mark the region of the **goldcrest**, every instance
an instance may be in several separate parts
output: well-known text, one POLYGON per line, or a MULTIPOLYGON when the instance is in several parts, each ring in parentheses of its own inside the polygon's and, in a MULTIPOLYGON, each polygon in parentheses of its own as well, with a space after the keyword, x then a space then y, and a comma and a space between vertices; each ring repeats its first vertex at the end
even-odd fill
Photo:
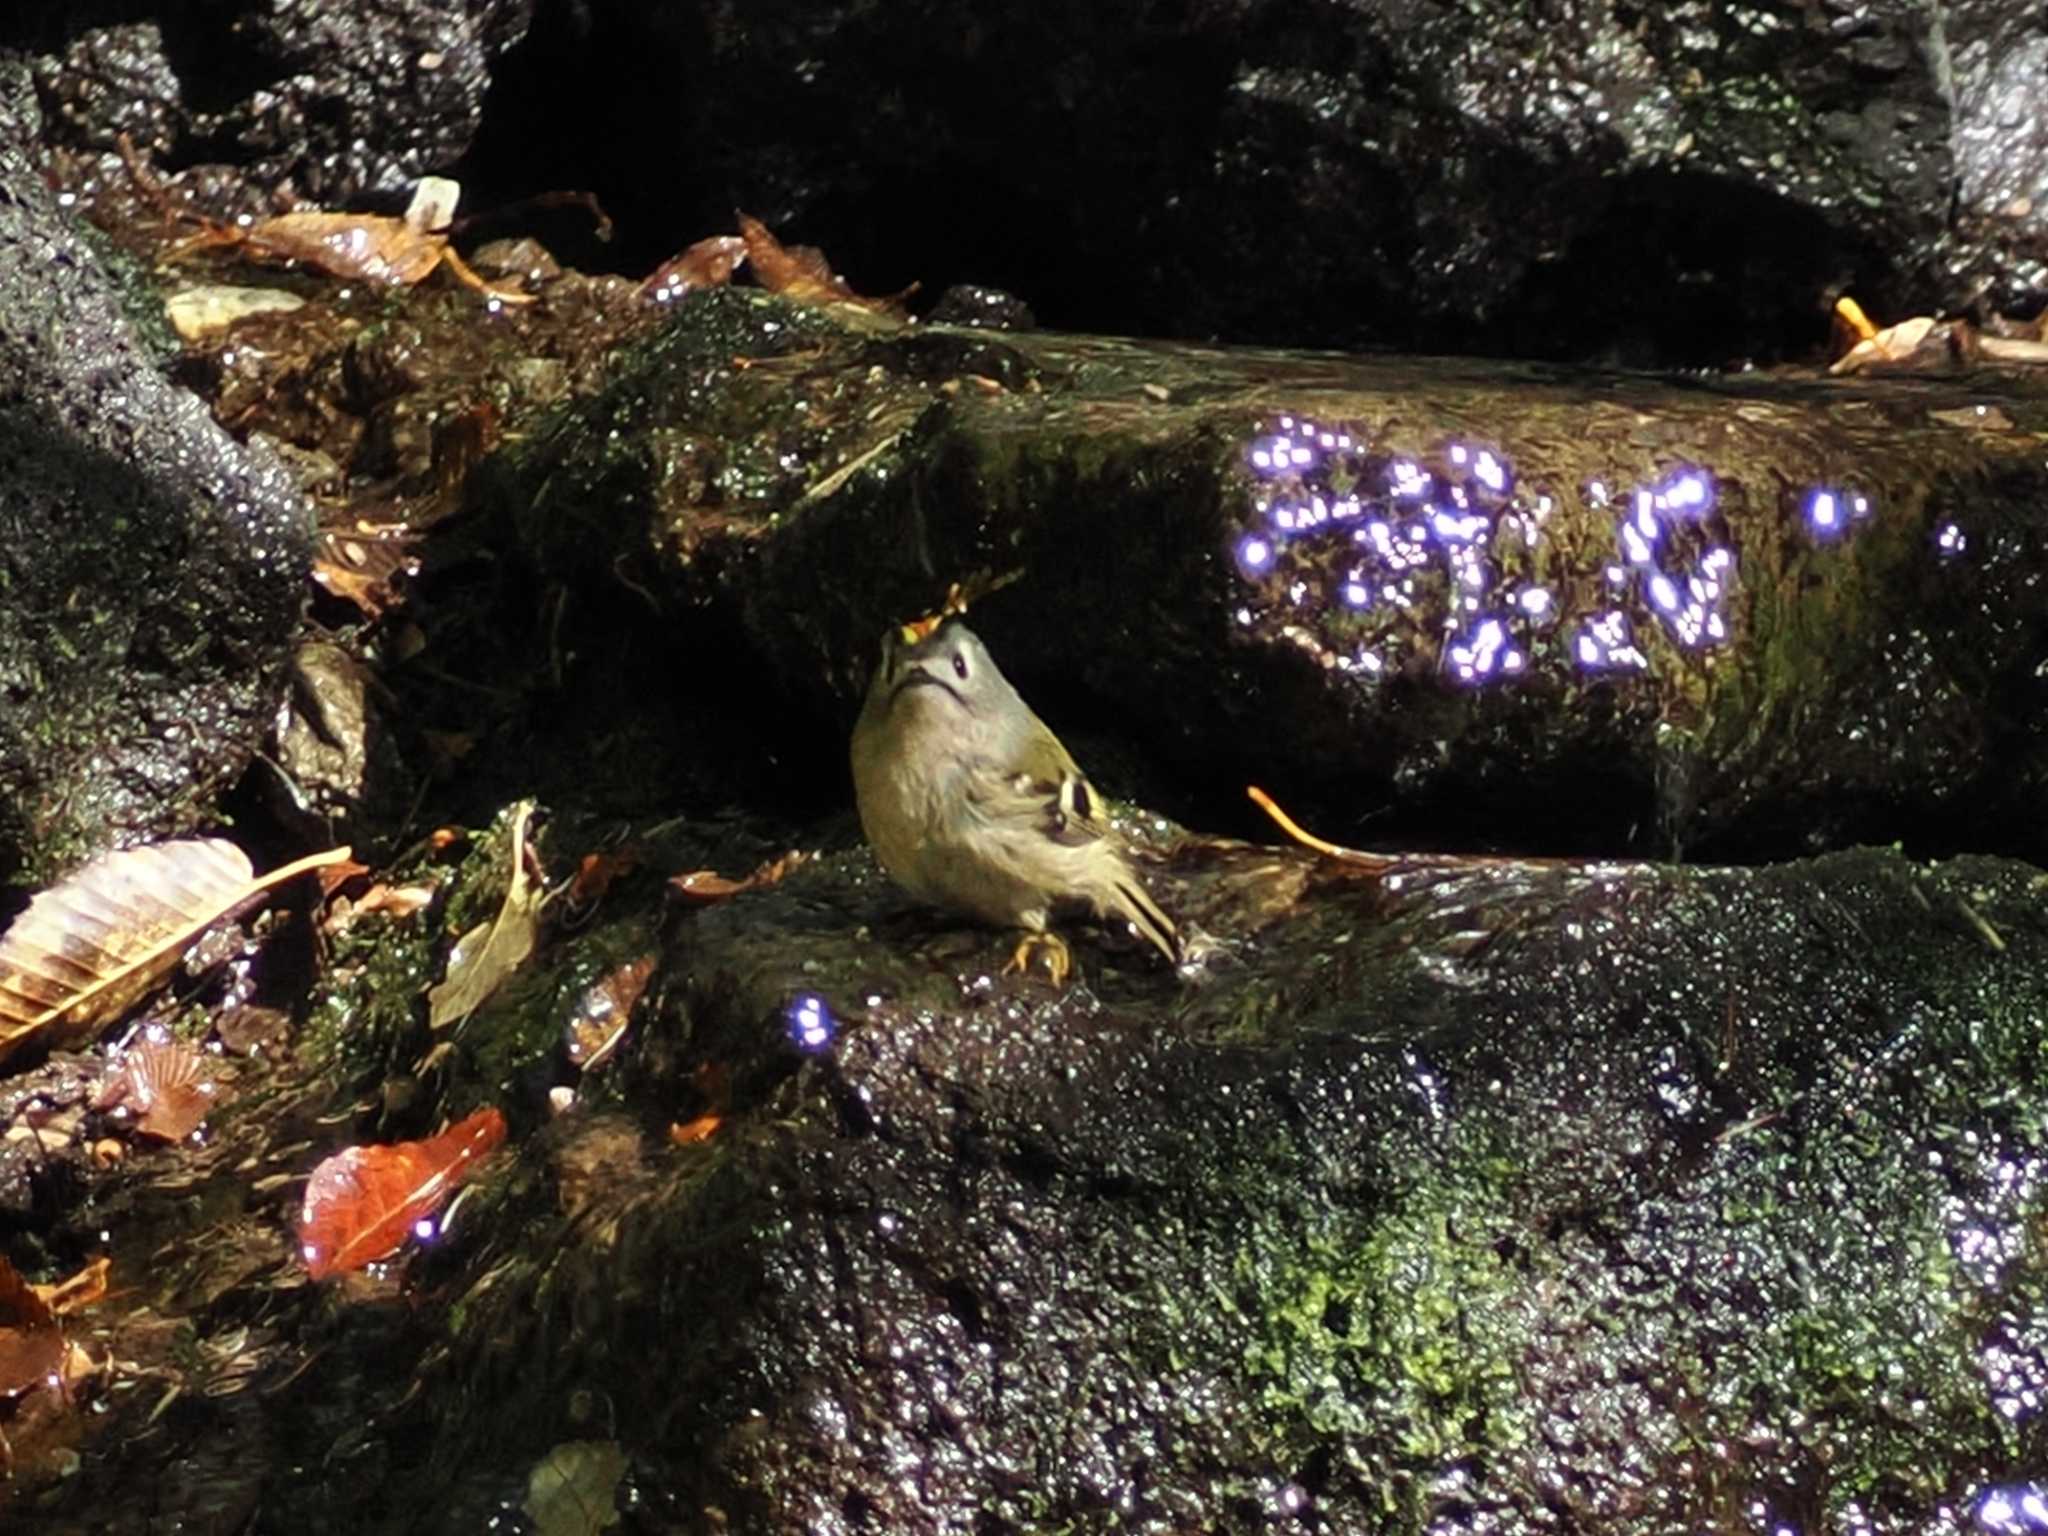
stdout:
POLYGON ((918 899, 1026 933, 1009 968, 1025 969, 1034 949, 1044 948, 1056 983, 1070 967, 1065 946, 1047 927, 1053 908, 1064 902, 1086 903, 1099 917, 1122 917, 1174 964, 1183 958, 1177 927, 1146 892, 1106 817, 1099 797, 1058 739, 1028 707, 967 624, 949 616, 920 638, 918 626, 889 632, 850 745, 861 824, 883 868, 918 899))

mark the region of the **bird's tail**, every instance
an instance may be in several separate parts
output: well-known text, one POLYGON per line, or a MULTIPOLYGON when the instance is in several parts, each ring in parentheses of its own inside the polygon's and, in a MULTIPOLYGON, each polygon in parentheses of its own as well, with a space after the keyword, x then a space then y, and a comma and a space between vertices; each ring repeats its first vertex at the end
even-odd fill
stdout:
POLYGON ((1175 923, 1154 901, 1135 877, 1126 875, 1111 882, 1111 900, 1105 905, 1129 920, 1142 937, 1159 949, 1172 964, 1179 965, 1183 958, 1182 939, 1175 923))

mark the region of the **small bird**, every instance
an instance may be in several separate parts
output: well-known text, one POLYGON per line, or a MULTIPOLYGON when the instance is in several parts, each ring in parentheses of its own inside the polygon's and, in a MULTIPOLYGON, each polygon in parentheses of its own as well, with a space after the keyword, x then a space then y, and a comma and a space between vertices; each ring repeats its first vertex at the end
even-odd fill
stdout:
POLYGON ((878 859, 894 879, 923 901, 968 913, 990 924, 1026 931, 1007 969, 1022 972, 1042 947, 1055 985, 1064 981, 1072 965, 1066 946, 1046 925, 1056 903, 1085 902, 1101 917, 1121 916, 1174 964, 1184 958, 1180 932, 1144 889, 1104 814, 1100 798, 1056 736, 1028 707, 966 623, 950 616, 926 633, 917 625, 886 632, 881 655, 850 745, 860 820, 878 859))

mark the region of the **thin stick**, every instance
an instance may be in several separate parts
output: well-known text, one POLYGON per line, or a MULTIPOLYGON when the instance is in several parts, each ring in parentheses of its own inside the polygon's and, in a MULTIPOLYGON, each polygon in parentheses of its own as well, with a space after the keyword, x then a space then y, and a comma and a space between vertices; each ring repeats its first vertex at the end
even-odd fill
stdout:
POLYGON ((1400 862, 1387 856, 1372 854, 1336 845, 1305 830, 1283 811, 1271 797, 1256 785, 1247 785, 1248 797, 1268 814, 1286 834, 1302 845, 1325 856, 1351 863, 1382 867, 1400 862))

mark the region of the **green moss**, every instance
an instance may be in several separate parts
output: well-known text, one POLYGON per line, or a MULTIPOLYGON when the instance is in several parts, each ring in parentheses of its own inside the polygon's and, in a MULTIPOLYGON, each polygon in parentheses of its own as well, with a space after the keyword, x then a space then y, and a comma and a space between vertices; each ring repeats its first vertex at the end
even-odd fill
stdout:
MULTIPOLYGON (((1370 1217, 1327 1211, 1297 1244, 1280 1230, 1263 1233, 1273 1249, 1240 1258, 1239 1281, 1257 1301, 1256 1338, 1243 1363, 1276 1439, 1304 1458, 1329 1437, 1387 1451, 1387 1465, 1407 1468, 1415 1480, 1386 1486, 1389 1507, 1420 1515, 1428 1476, 1449 1460, 1518 1444, 1526 1432, 1519 1407, 1519 1324, 1507 1303, 1525 1281, 1498 1254, 1496 1243, 1510 1225, 1503 1188, 1490 1173, 1473 1185, 1445 1177, 1420 1184, 1393 1208, 1370 1217)), ((1482 1157, 1472 1167, 1499 1166, 1482 1157)))

